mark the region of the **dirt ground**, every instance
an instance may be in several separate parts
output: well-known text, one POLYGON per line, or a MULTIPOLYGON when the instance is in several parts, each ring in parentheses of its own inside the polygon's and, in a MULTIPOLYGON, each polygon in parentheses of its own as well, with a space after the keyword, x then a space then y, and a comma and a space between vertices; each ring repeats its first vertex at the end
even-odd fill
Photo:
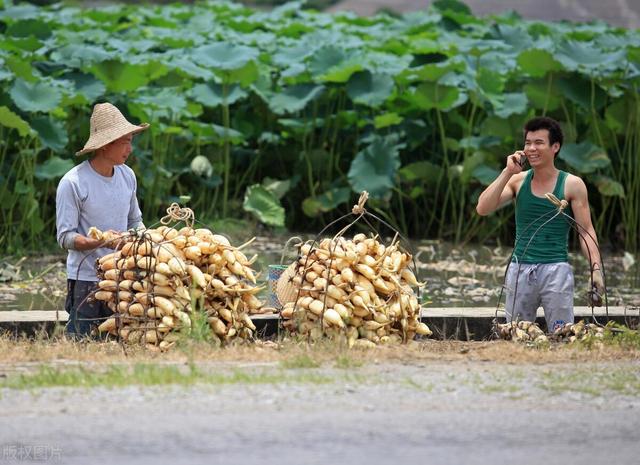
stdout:
MULTIPOLYGON (((198 369, 235 375, 228 382, 178 385, 27 389, 0 388, 0 463, 37 462, 23 458, 37 451, 53 463, 147 463, 302 464, 350 463, 384 464, 396 459, 435 464, 468 463, 520 464, 559 463, 601 464, 615 456, 616 464, 635 464, 640 448, 636 435, 640 424, 640 366, 636 360, 584 362, 567 360, 561 363, 516 362, 505 355, 500 362, 483 361, 481 346, 452 345, 443 357, 430 356, 395 359, 369 351, 367 362, 344 364, 326 362, 312 368, 273 361, 200 361, 198 369)), ((499 349, 508 353, 509 346, 500 343, 499 349)))
POLYGON ((216 349, 201 345, 184 346, 163 355, 135 349, 126 353, 115 343, 77 344, 58 339, 18 340, 2 337, 0 347, 0 463, 42 462, 71 464, 108 463, 341 464, 385 464, 401 458, 411 463, 477 463, 512 464, 564 463, 601 464, 615 455, 617 464, 635 463, 640 449, 636 436, 640 423, 640 353, 635 349, 607 346, 591 350, 563 345, 537 348, 501 341, 488 342, 422 341, 407 346, 348 351, 328 345, 309 346, 291 341, 216 349), (95 383, 95 375, 123 365, 129 374, 116 380, 107 376, 95 383), (153 381, 135 374, 140 367, 152 367, 153 381), (59 374, 76 372, 83 375, 72 379, 59 374), (195 371, 199 376, 192 383, 185 376, 195 371), (166 370, 176 378, 159 376, 166 370))

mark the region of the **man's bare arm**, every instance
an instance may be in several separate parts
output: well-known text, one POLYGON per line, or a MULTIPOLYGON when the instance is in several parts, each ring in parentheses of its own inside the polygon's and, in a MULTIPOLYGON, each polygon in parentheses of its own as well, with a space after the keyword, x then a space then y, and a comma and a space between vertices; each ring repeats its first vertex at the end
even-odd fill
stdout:
POLYGON ((596 233, 592 223, 590 210, 588 200, 588 192, 584 181, 578 177, 574 176, 570 176, 567 180, 567 196, 570 201, 576 223, 579 225, 580 244, 582 253, 586 257, 590 264, 592 269, 596 269, 601 267, 601 260, 596 233))
POLYGON ((522 162, 524 159, 524 152, 518 151, 507 157, 506 166, 500 174, 480 195, 476 209, 477 213, 483 216, 490 214, 514 198, 516 193, 515 184, 520 179, 522 171, 522 162))

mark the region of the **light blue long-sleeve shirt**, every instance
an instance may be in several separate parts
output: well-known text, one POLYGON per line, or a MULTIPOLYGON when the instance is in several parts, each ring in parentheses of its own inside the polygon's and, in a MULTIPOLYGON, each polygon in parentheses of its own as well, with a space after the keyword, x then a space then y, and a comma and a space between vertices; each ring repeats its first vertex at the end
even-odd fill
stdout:
POLYGON ((60 246, 68 250, 67 265, 67 275, 69 279, 85 281, 98 281, 95 266, 95 260, 111 252, 110 248, 101 248, 85 251, 74 250, 75 239, 79 234, 87 237, 89 228, 93 226, 103 231, 111 230, 122 231, 137 227, 142 224, 142 216, 136 196, 137 184, 134 172, 127 165, 116 165, 112 177, 102 176, 93 169, 88 161, 84 161, 65 174, 58 184, 56 196, 56 213, 57 241, 60 246))

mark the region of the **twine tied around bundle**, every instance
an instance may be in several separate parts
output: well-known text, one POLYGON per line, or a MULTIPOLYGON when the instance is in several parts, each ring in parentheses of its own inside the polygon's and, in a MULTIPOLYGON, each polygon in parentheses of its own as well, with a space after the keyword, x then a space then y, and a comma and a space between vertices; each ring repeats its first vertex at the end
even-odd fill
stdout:
POLYGON ((365 204, 368 199, 369 195, 367 191, 362 191, 357 204, 353 206, 352 211, 353 214, 358 215, 362 215, 366 211, 364 207, 365 204))
POLYGON ((553 193, 546 193, 545 196, 548 200, 558 208, 559 212, 563 211, 569 204, 567 200, 563 199, 561 200, 556 197, 553 193))
POLYGON ((195 220, 195 216, 193 210, 189 208, 185 207, 180 208, 179 204, 174 202, 166 209, 167 215, 160 220, 163 225, 167 225, 172 222, 176 222, 183 221, 187 227, 192 227, 195 220))

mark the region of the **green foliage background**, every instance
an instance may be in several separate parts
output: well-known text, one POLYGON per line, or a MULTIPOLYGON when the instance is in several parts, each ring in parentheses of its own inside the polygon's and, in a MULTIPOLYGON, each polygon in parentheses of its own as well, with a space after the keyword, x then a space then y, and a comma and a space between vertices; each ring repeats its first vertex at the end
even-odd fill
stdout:
POLYGON ((561 167, 586 178, 600 236, 622 237, 628 250, 637 251, 640 226, 640 129, 638 89, 640 82, 640 32, 595 24, 529 22, 511 14, 487 18, 476 18, 462 2, 439 0, 431 9, 395 17, 383 14, 368 18, 345 13, 330 15, 301 8, 301 3, 290 3, 266 12, 218 1, 152 6, 123 5, 97 9, 58 6, 43 7, 0 0, 0 246, 6 251, 37 250, 53 241, 55 226, 55 186, 62 175, 77 162, 72 155, 85 143, 92 104, 110 100, 135 122, 150 122, 151 130, 136 138, 132 166, 139 177, 139 196, 146 220, 156 220, 171 201, 190 194, 190 205, 204 221, 230 216, 249 216, 269 225, 314 231, 350 209, 361 189, 371 192, 370 208, 413 237, 435 236, 460 241, 510 237, 509 211, 480 219, 473 210, 479 192, 498 175, 507 154, 522 146, 521 126, 528 117, 545 114, 561 120, 567 139, 560 156, 561 167))

